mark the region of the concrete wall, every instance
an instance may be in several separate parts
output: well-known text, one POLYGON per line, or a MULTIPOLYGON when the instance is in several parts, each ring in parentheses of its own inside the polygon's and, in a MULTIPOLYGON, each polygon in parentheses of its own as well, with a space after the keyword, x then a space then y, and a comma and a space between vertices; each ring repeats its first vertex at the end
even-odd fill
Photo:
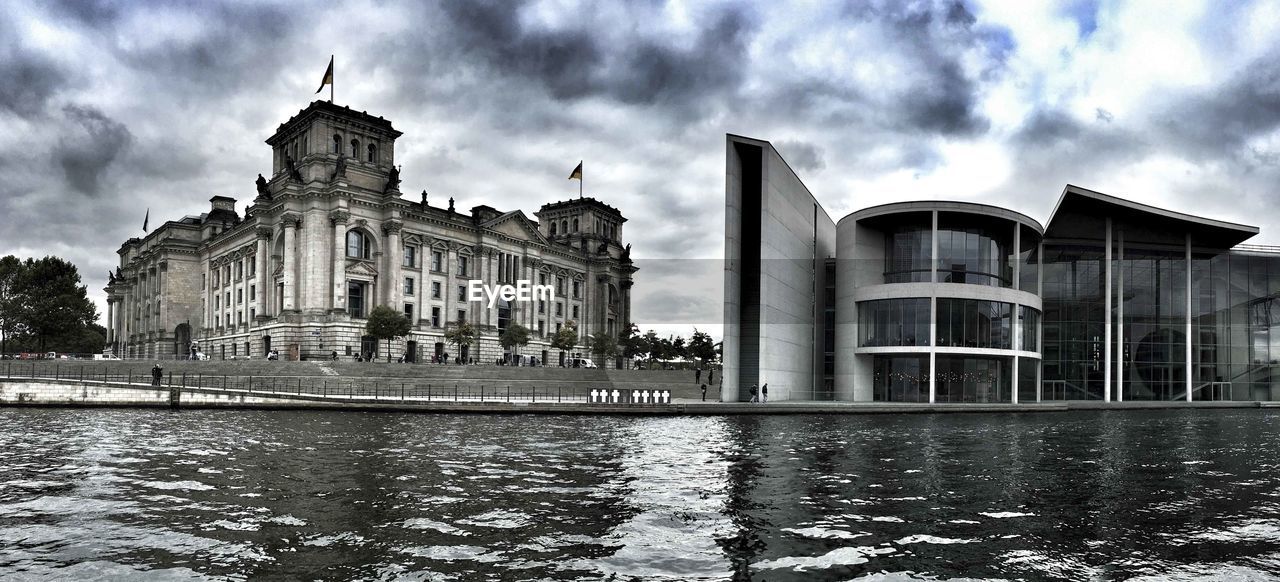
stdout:
POLYGON ((749 386, 768 383, 772 400, 808 400, 821 385, 822 260, 835 254, 835 225, 790 167, 769 142, 729 135, 726 171, 726 268, 725 291, 726 319, 724 401, 747 399, 749 386), (753 203, 743 198, 756 192, 755 184, 745 184, 746 167, 759 163, 759 238, 755 241, 748 221, 758 219, 746 211, 753 203), (758 302, 758 330, 752 338, 752 323, 741 318, 754 316, 752 302, 758 302), (747 262, 752 260, 758 248, 758 282, 747 262), (745 160, 742 155, 755 155, 753 148, 759 148, 759 160, 745 160))

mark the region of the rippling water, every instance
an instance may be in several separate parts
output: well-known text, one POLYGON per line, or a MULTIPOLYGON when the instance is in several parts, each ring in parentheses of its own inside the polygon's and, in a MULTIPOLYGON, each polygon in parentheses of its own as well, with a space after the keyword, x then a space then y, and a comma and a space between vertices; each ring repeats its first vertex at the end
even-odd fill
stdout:
POLYGON ((671 579, 676 580, 841 580, 868 574, 885 579, 1003 578, 1270 578, 1280 576, 1280 415, 1256 410, 962 415, 632 418, 564 416, 474 416, 306 412, 0 409, 0 579, 251 579, 264 577, 411 580, 671 579))

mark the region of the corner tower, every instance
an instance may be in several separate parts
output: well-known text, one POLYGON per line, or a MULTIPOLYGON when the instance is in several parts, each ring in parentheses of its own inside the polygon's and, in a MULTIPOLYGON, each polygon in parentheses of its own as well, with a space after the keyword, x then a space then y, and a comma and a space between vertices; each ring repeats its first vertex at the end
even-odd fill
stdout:
POLYGON ((325 101, 315 101, 282 124, 266 142, 273 150, 271 192, 278 192, 291 179, 303 185, 314 182, 327 183, 337 178, 344 178, 350 185, 378 192, 387 192, 399 184, 388 184, 392 177, 398 183, 398 172, 391 171, 395 168, 395 140, 403 134, 393 128, 389 120, 325 101))

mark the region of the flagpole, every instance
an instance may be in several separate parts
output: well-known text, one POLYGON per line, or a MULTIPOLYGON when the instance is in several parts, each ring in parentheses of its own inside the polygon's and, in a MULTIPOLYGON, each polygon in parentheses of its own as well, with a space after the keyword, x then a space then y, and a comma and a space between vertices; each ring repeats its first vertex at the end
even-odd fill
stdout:
MULTIPOLYGON (((583 171, 579 178, 580 186, 580 199, 584 198, 583 197, 583 186, 585 171, 583 171)), ((580 167, 583 166, 583 160, 580 160, 580 167)))
MULTIPOLYGON (((331 92, 331 96, 330 100, 331 104, 334 103, 334 80, 332 77, 330 83, 331 92)), ((331 64, 334 60, 334 55, 331 55, 331 64)), ((334 78, 336 78, 336 70, 334 73, 334 78)))

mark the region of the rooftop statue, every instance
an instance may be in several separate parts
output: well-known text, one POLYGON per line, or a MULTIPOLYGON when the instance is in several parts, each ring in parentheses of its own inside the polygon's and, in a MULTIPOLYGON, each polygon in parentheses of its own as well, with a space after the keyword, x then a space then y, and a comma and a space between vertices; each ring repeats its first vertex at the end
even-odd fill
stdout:
POLYGON ((301 183, 303 181, 300 173, 294 161, 291 157, 287 156, 286 159, 286 170, 289 178, 301 183))
POLYGON ((384 192, 390 192, 397 189, 401 181, 400 176, 400 170, 398 166, 393 166, 388 173, 388 180, 384 192))
POLYGON ((334 171, 330 179, 331 181, 339 177, 345 177, 347 165, 345 160, 345 156, 339 154, 334 171))
POLYGON ((259 173, 255 182, 258 196, 270 199, 270 192, 267 183, 267 181, 261 173, 259 173))

